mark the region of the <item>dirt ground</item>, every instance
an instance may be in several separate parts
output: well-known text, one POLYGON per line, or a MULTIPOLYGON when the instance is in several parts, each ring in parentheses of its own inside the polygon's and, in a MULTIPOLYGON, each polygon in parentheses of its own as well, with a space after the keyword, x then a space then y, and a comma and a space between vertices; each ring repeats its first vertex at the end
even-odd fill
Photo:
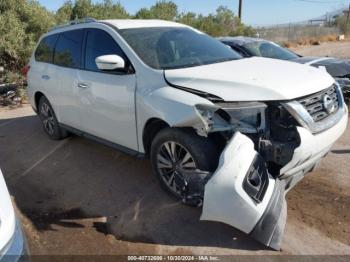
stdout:
MULTIPOLYGON (((85 139, 74 136, 59 142, 49 140, 41 129, 39 120, 30 107, 26 105, 20 108, 8 110, 0 109, 0 165, 8 185, 28 239, 31 254, 37 255, 50 254, 73 254, 96 255, 125 254, 212 255, 267 254, 271 255, 288 254, 350 254, 350 165, 350 127, 319 166, 294 188, 288 194, 288 218, 281 253, 266 248, 239 231, 223 224, 199 221, 200 209, 191 208, 175 202, 160 187, 152 174, 148 161, 135 159, 110 148, 85 139)), ((343 54, 350 56, 350 43, 343 54)), ((315 52, 309 49, 300 52, 315 52)))
POLYGON ((350 59, 350 39, 345 40, 347 41, 333 42, 321 43, 321 45, 311 46, 306 46, 294 48, 292 49, 295 51, 299 54, 305 56, 325 56, 350 59))

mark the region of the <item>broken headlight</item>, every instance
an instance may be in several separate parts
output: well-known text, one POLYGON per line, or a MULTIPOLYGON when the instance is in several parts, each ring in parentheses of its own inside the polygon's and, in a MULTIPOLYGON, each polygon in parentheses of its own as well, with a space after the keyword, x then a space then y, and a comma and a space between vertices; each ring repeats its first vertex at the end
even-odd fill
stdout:
POLYGON ((218 103, 213 106, 201 105, 197 105, 196 108, 204 124, 203 131, 207 132, 214 132, 230 130, 239 131, 243 133, 257 133, 265 129, 266 125, 265 113, 267 106, 266 104, 258 102, 234 102, 230 103, 218 103))
POLYGON ((265 113, 267 106, 266 104, 258 102, 241 102, 237 103, 224 103, 216 104, 223 111, 220 113, 227 115, 227 122, 235 129, 233 130, 239 131, 243 133, 256 133, 260 131, 265 129, 266 125, 265 117, 265 113))

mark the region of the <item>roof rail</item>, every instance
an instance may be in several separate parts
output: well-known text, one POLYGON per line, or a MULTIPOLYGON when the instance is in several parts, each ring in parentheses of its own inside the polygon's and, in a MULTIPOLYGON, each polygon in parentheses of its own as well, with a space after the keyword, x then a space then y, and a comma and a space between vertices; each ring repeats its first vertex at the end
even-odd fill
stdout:
POLYGON ((99 21, 93 18, 84 18, 80 19, 77 19, 70 21, 67 23, 55 26, 48 30, 51 31, 62 28, 67 27, 72 25, 88 23, 97 22, 99 21))

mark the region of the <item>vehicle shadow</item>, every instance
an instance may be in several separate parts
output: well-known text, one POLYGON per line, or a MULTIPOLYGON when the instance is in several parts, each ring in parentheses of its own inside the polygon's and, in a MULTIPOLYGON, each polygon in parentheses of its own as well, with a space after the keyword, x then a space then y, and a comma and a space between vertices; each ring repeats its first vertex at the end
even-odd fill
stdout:
POLYGON ((167 245, 217 247, 248 250, 261 250, 266 248, 255 241, 245 234, 226 225, 218 223, 199 221, 201 209, 189 207, 177 202, 162 190, 152 172, 148 161, 134 158, 107 147, 85 139, 73 136, 63 141, 51 141, 46 137, 36 116, 18 118, 10 124, 0 127, 0 166, 13 196, 19 209, 33 224, 38 231, 53 230, 59 230, 59 227, 80 228, 85 226, 78 220, 89 218, 105 218, 104 222, 95 222, 94 226, 97 231, 106 234, 112 234, 119 240, 138 243, 150 243, 167 245))
POLYGON ((350 154, 350 150, 332 150, 331 152, 334 154, 350 154))

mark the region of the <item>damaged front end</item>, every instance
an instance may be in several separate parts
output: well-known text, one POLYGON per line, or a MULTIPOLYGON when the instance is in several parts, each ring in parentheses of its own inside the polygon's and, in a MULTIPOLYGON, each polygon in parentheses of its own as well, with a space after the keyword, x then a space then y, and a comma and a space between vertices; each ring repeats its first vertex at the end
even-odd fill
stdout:
POLYGON ((223 141, 223 148, 216 171, 211 174, 197 170, 198 176, 189 176, 197 179, 183 182, 183 201, 193 205, 203 205, 201 220, 208 220, 226 223, 248 234, 257 241, 276 250, 280 249, 281 241, 287 216, 285 195, 305 174, 313 169, 316 164, 329 150, 332 145, 345 130, 347 122, 347 110, 339 86, 334 86, 319 93, 290 102, 276 102, 216 103, 215 106, 197 105, 196 110, 200 120, 193 126, 199 135, 214 138, 223 141), (333 102, 336 107, 333 112, 321 111, 327 109, 315 109, 312 103, 322 100, 326 96, 334 97, 333 102))
POLYGON ((265 162, 261 156, 255 151, 253 142, 248 137, 237 132, 229 143, 220 157, 219 166, 214 174, 205 187, 203 210, 201 220, 208 220, 222 222, 239 229, 265 245, 279 250, 286 220, 286 204, 284 190, 285 186, 283 182, 275 179, 269 173, 265 162))
POLYGON ((193 125, 199 136, 214 136, 224 142, 224 148, 221 154, 218 167, 214 173, 210 174, 197 170, 195 176, 186 176, 192 179, 177 181, 182 184, 183 199, 185 203, 198 206, 203 205, 203 211, 201 219, 222 222, 239 229, 265 245, 279 250, 286 220, 286 204, 285 197, 286 181, 279 179, 281 168, 292 159, 294 151, 300 144, 295 120, 280 103, 272 103, 249 102, 245 103, 217 103, 214 107, 205 105, 197 105, 196 109, 201 121, 193 125))

